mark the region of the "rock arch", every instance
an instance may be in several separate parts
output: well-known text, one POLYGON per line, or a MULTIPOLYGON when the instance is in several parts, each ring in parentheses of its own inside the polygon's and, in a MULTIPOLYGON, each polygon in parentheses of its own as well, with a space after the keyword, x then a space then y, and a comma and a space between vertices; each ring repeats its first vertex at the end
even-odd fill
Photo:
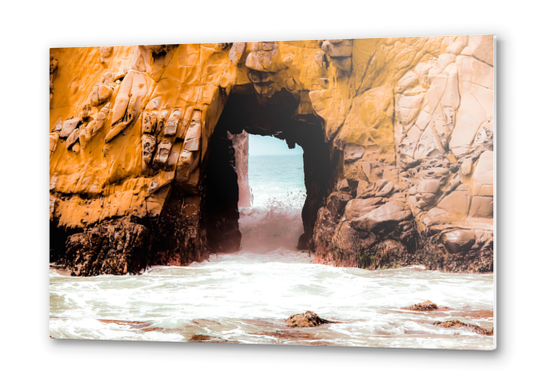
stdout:
MULTIPOLYGON (((493 41, 491 35, 444 37, 203 44, 51 49, 50 187, 51 260, 72 269, 74 274, 135 273, 150 263, 183 265, 206 258, 210 248, 232 246, 219 241, 213 245, 213 218, 205 213, 211 200, 205 191, 210 178, 204 166, 226 148, 218 143, 226 131, 246 129, 252 133, 273 135, 304 147, 308 199, 303 211, 305 232, 299 243, 302 248, 313 247, 318 261, 337 265, 375 268, 393 265, 424 264, 431 268, 458 271, 492 271, 493 256, 493 41)), ((231 202, 236 192, 229 188, 231 202)))
MULTIPOLYGON (((325 141, 322 121, 313 115, 299 114, 301 101, 289 92, 284 90, 277 92, 263 104, 258 99, 257 94, 234 89, 216 126, 210 145, 218 154, 223 153, 220 161, 213 161, 212 165, 208 165, 206 171, 207 190, 206 195, 212 195, 206 201, 212 204, 207 215, 207 223, 230 223, 215 231, 220 238, 231 238, 226 227, 235 228, 238 220, 236 193, 237 176, 232 170, 232 165, 235 161, 232 150, 226 155, 225 151, 232 146, 227 134, 239 134, 243 131, 252 134, 275 137, 284 140, 292 149, 296 144, 303 148, 305 182, 307 197, 302 212, 304 231, 298 243, 298 249, 309 249, 318 209, 325 204, 325 200, 334 183, 333 174, 332 156, 329 144, 325 141), (225 207, 222 203, 214 203, 214 200, 224 200, 224 189, 234 191, 234 195, 229 200, 231 220, 226 212, 221 218, 211 218, 212 213, 225 207), (218 178, 222 178, 222 187, 214 181, 218 178), (229 186, 224 188, 225 183, 229 186), (213 185, 209 186, 210 181, 213 185)), ((209 161, 217 159, 220 155, 216 156, 211 151, 209 161)), ((212 250, 222 250, 220 247, 216 248, 212 247, 212 250)), ((211 225, 214 231, 216 225, 211 225)))

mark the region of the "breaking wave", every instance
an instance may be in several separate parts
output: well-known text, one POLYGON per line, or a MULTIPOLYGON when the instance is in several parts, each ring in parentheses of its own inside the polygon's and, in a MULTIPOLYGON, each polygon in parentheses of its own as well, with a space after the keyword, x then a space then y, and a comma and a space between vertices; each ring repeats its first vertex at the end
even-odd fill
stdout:
POLYGON ((240 208, 240 217, 239 224, 242 235, 241 246, 242 251, 247 251, 259 253, 265 253, 273 251, 281 247, 290 250, 295 250, 296 248, 299 236, 303 233, 303 227, 301 215, 302 206, 305 199, 305 194, 301 191, 288 191, 281 195, 268 196, 263 206, 257 206, 240 208))

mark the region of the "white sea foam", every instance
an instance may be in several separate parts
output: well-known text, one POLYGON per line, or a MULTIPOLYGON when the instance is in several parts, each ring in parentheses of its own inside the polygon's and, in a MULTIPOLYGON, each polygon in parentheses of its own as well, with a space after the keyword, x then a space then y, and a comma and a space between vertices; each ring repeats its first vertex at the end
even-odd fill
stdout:
POLYGON ((303 232, 301 212, 306 196, 303 180, 302 161, 300 156, 264 156, 249 160, 249 180, 253 196, 252 207, 240 208, 240 218, 239 222, 242 235, 241 250, 260 254, 264 254, 282 247, 289 250, 295 250, 299 237, 303 232))
MULTIPOLYGON (((277 194, 269 187, 264 197, 256 195, 254 207, 241 209, 240 228, 243 235, 242 250, 238 253, 211 255, 210 260, 185 267, 153 267, 139 276, 72 277, 63 272, 50 269, 50 334, 55 338, 185 341, 198 334, 243 343, 326 344, 352 346, 431 348, 492 349, 493 337, 477 335, 467 329, 445 329, 434 326, 432 322, 455 319, 488 328, 493 327, 493 318, 490 313, 479 316, 470 315, 476 311, 493 311, 493 275, 448 274, 415 267, 376 271, 313 264, 313 258, 309 253, 296 250, 297 239, 302 232, 301 209, 304 191, 300 182, 285 181, 293 175, 274 172, 284 180, 275 183, 282 194, 277 194), (340 322, 302 330, 304 336, 300 340, 285 327, 286 317, 312 309, 321 317, 340 322), (459 311, 432 313, 418 313, 400 309, 429 299, 436 303, 459 311)), ((265 190, 265 185, 255 182, 255 190, 265 190)), ((271 166, 269 160, 259 162, 262 167, 271 166)), ((291 161, 292 167, 299 171, 299 162, 291 161)))
MULTIPOLYGON (((235 254, 214 255, 209 261, 185 267, 155 267, 139 276, 103 276, 83 278, 66 276, 51 270, 51 336, 57 338, 85 338, 183 341, 195 334, 203 334, 239 342, 256 343, 269 342, 269 333, 285 328, 282 320, 293 314, 311 310, 325 318, 342 322, 308 330, 317 340, 339 345, 359 346, 488 349, 493 347, 493 338, 477 335, 466 329, 447 330, 431 325, 432 321, 456 319, 487 328, 492 327, 492 317, 469 317, 470 310, 493 310, 493 276, 452 274, 408 268, 382 271, 371 271, 314 264, 308 253, 279 248, 264 255, 245 251, 235 254), (413 313, 400 308, 430 299, 437 303, 463 312, 431 314, 413 313), (152 332, 145 332, 136 325, 101 322, 97 319, 148 322, 148 327, 158 329, 152 332)), ((294 338, 284 337, 273 342, 300 343, 294 338)))
POLYGON ((241 246, 242 250, 260 253, 265 253, 281 247, 291 250, 295 250, 299 236, 303 233, 303 227, 301 217, 301 209, 276 206, 270 207, 253 207, 240 209, 240 228, 242 235, 241 246))

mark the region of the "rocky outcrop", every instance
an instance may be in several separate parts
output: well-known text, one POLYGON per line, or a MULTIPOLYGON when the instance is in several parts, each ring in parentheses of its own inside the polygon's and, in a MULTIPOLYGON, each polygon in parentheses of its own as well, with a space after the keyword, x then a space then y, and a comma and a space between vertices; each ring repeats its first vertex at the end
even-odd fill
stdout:
POLYGON ((213 337, 208 335, 196 334, 191 337, 188 341, 188 342, 207 343, 207 342, 214 343, 232 343, 236 344, 240 343, 236 341, 225 340, 218 337, 213 337))
POLYGON ((446 307, 440 306, 428 300, 426 301, 421 303, 415 304, 411 306, 403 308, 402 309, 419 312, 428 312, 440 310, 450 310, 450 308, 446 307))
POLYGON ((432 324, 444 328, 461 328, 466 329, 475 333, 486 336, 493 336, 494 332, 493 328, 489 329, 486 329, 476 325, 464 323, 457 320, 453 320, 449 321, 445 321, 443 322, 437 321, 432 324))
MULTIPOLYGON (((388 59, 387 80, 375 80, 381 87, 374 87, 353 98, 351 110, 356 106, 361 111, 351 126, 351 114, 345 118, 333 142, 344 149, 344 180, 358 182, 357 192, 350 192, 352 199, 345 205, 346 196, 339 184, 321 209, 315 237, 317 260, 337 265, 375 268, 419 264, 432 268, 453 271, 492 272, 493 238, 493 40, 491 36, 461 36, 444 40, 432 56, 416 61, 415 57, 423 52, 404 47, 411 65, 400 70, 393 63, 401 56, 390 57, 377 49, 374 54, 388 59), (335 193, 341 193, 341 204, 337 204, 335 193), (385 149, 394 145, 395 151, 385 149)), ((388 55, 403 43, 392 41, 388 55)), ((374 55, 367 70, 377 65, 374 55)))
POLYGON ((493 36, 440 37, 201 44, 52 49, 50 65, 50 206, 52 261, 61 262, 77 274, 136 272, 147 264, 184 265, 207 258, 209 252, 239 249, 238 206, 247 203, 241 152, 247 150, 239 134, 271 135, 303 148, 307 198, 302 214, 304 229, 298 247, 315 251, 316 262, 367 268, 383 268, 416 264, 451 271, 489 272, 493 264, 493 87, 493 36), (144 244, 118 248, 117 239, 126 238, 127 224, 132 222, 144 244), (104 251, 95 249, 94 232, 107 239, 104 251))
POLYGON ((149 248, 149 232, 145 226, 125 220, 105 221, 96 226, 86 228, 84 232, 73 234, 67 238, 65 254, 61 256, 60 264, 72 270, 72 276, 82 275, 87 276, 102 274, 117 274, 138 273, 142 268, 146 267, 149 248))
POLYGON ((285 320, 288 325, 293 328, 300 327, 314 327, 320 325, 334 322, 324 319, 320 318, 317 314, 311 311, 307 311, 307 312, 300 314, 293 315, 285 320))
POLYGON ((231 140, 235 155, 235 170, 237 174, 237 183, 239 188, 238 207, 250 207, 252 203, 252 194, 249 186, 248 173, 248 140, 249 134, 245 131, 235 135, 228 133, 228 139, 231 140))

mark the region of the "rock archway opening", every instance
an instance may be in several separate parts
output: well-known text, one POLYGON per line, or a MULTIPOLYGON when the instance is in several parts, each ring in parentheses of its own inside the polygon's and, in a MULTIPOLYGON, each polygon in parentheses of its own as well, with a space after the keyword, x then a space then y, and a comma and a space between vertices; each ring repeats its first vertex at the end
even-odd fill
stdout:
MULTIPOLYGON (((251 134, 246 134, 248 141, 248 186, 241 177, 239 180, 240 194, 239 207, 291 207, 302 208, 306 197, 306 191, 303 164, 303 149, 297 145, 292 149, 288 148, 285 142, 271 136, 263 136, 251 134), (244 194, 242 189, 249 186, 250 204, 246 206, 242 198, 244 194)), ((238 174, 244 172, 242 167, 238 174)))
POLYGON ((322 123, 299 98, 282 90, 263 102, 254 93, 243 92, 231 94, 221 115, 210 141, 203 183, 202 220, 206 233, 209 252, 233 252, 240 250, 268 251, 281 245, 280 241, 285 241, 285 247, 303 250, 311 249, 313 230, 319 208, 325 204, 325 199, 334 181, 329 147, 324 138, 322 123), (268 152, 249 147, 266 136, 284 141, 281 145, 291 149, 290 153, 272 155, 268 152), (256 244, 266 236, 276 236, 277 244, 256 244), (249 184, 252 189, 252 194, 248 189, 249 184))
MULTIPOLYGON (((266 253, 281 248, 288 250, 296 250, 298 246, 298 239, 304 232, 302 217, 302 208, 306 199, 306 192, 303 167, 303 150, 298 146, 290 150, 283 141, 270 136, 243 134, 239 137, 248 137, 248 152, 244 152, 246 158, 248 153, 248 186, 243 179, 239 177, 239 190, 240 230, 242 235, 241 246, 243 251, 259 253, 266 253), (250 206, 244 205, 241 197, 246 194, 250 195, 250 206), (250 190, 246 191, 247 186, 250 190)), ((243 161, 237 175, 242 175, 245 170, 243 161)))

